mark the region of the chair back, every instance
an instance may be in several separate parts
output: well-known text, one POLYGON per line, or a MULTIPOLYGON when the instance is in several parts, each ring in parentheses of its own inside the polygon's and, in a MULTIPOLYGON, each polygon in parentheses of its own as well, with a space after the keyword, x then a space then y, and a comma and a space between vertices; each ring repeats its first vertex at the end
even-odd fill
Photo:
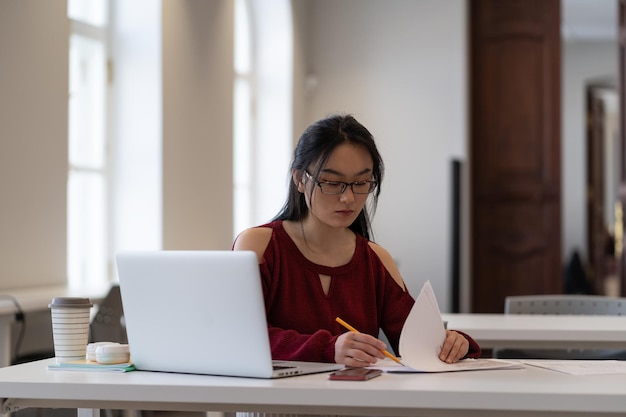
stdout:
POLYGON ((505 314, 570 314, 593 315, 626 315, 626 298, 611 297, 592 295, 529 295, 525 296, 510 296, 505 298, 505 314))
MULTIPOLYGON (((612 297, 593 295, 578 295, 559 294, 555 295, 538 295, 508 296, 505 300, 505 314, 546 314, 569 315, 626 315, 626 298, 612 297)), ((626 350, 592 349, 526 349, 498 348, 493 350, 493 356, 497 358, 508 359, 617 359, 626 360, 626 350)))
POLYGON ((118 284, 114 284, 110 289, 107 295, 97 307, 97 312, 92 320, 90 324, 90 329, 89 342, 116 342, 125 344, 128 343, 124 319, 124 313, 122 305, 120 288, 118 284))

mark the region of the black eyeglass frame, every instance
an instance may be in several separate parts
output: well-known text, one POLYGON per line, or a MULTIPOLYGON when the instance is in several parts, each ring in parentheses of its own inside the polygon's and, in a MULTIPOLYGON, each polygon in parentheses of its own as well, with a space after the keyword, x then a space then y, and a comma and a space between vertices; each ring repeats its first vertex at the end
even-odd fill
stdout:
POLYGON ((349 186, 353 194, 360 195, 365 195, 373 193, 375 190, 377 185, 377 181, 371 180, 359 181, 355 181, 350 183, 339 181, 319 181, 315 179, 312 175, 305 170, 304 174, 319 187, 321 192, 326 195, 338 195, 343 194, 348 187, 349 186), (341 185, 341 188, 339 192, 324 192, 324 185, 334 186, 341 185), (369 183, 369 188, 367 192, 358 192, 354 190, 354 185, 364 185, 369 183))

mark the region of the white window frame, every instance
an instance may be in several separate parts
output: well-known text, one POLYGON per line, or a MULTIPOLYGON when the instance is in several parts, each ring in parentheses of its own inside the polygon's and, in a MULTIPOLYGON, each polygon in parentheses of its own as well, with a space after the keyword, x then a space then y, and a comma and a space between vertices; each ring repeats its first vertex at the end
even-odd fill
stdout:
POLYGON ((101 56, 100 68, 90 68, 101 73, 101 96, 98 102, 81 103, 81 108, 86 105, 93 106, 92 112, 97 112, 94 117, 97 132, 92 131, 87 134, 81 133, 76 136, 76 127, 81 121, 76 119, 76 114, 72 114, 72 96, 74 92, 72 87, 76 82, 72 77, 82 77, 83 73, 77 74, 72 71, 72 65, 70 60, 70 85, 68 127, 68 187, 67 196, 68 206, 67 231, 67 277, 69 286, 78 288, 91 287, 109 282, 109 246, 108 241, 109 227, 109 175, 108 154, 109 143, 108 132, 109 116, 108 82, 110 78, 109 27, 109 18, 108 1, 99 1, 99 6, 103 6, 104 21, 101 26, 85 21, 70 18, 70 44, 75 36, 100 44, 101 56), (94 135, 101 135, 100 149, 96 152, 101 153, 100 162, 74 160, 71 156, 75 147, 80 147, 78 140, 86 138, 83 149, 88 148, 90 140, 94 135), (86 184, 79 185, 84 180, 86 184))
POLYGON ((253 208, 255 200, 253 182, 255 145, 254 134, 254 104, 255 100, 254 67, 253 18, 249 0, 235 0, 234 27, 234 55, 233 118, 233 236, 254 224, 253 208))
MULTIPOLYGON (((245 106, 238 102, 238 95, 234 96, 234 222, 234 236, 246 228, 267 222, 277 213, 284 203, 290 179, 288 170, 293 142, 293 28, 290 0, 235 0, 245 3, 248 14, 248 71, 234 71, 235 85, 247 83, 249 90, 249 119, 246 123, 238 119, 238 110, 245 106)), ((237 32, 235 38, 235 60, 238 52, 237 32)))

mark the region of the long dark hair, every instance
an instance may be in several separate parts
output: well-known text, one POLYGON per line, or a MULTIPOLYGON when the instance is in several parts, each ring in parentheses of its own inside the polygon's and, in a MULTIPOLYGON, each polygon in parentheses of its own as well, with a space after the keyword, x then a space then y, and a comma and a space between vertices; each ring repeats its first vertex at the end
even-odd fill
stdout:
MULTIPOLYGON (((384 164, 371 133, 351 115, 333 115, 313 123, 303 132, 294 151, 290 171, 290 175, 297 171, 301 176, 307 168, 312 165, 316 167, 314 172, 309 172, 315 179, 325 165, 330 155, 337 146, 344 143, 359 144, 369 151, 373 162, 372 180, 378 184, 369 201, 370 212, 375 212, 381 188, 384 170, 384 164)), ((273 220, 286 220, 299 221, 306 217, 309 211, 304 194, 299 192, 296 184, 291 179, 287 199, 283 207, 273 220)), ((352 231, 370 239, 371 229, 371 220, 365 205, 356 219, 348 228, 352 231)))

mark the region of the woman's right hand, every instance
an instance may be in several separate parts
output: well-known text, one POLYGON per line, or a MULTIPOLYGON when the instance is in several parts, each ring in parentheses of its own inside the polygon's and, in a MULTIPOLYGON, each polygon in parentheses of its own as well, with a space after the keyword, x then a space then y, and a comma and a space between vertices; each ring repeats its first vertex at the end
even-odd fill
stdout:
POLYGON ((378 359, 384 359, 385 355, 382 352, 386 347, 385 343, 371 335, 349 331, 339 336, 336 341, 335 346, 335 362, 341 364, 351 367, 364 367, 374 365, 378 359))

